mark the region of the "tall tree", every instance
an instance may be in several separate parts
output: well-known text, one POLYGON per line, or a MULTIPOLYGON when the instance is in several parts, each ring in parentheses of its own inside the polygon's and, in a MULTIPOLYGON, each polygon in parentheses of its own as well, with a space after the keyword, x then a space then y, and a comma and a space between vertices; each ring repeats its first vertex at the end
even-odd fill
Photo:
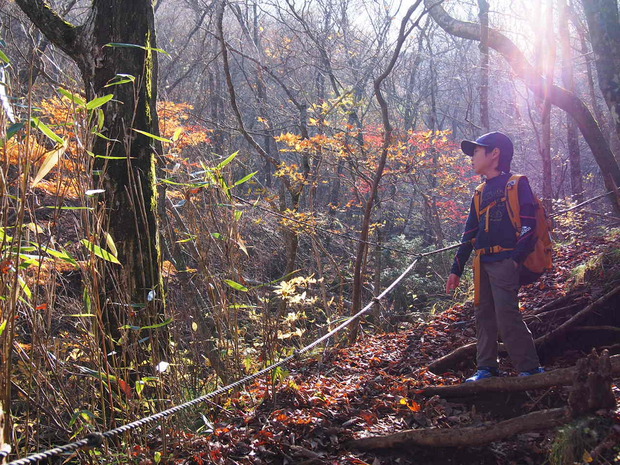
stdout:
MULTIPOLYGON (((537 72, 514 43, 504 35, 489 27, 489 47, 501 53, 517 74, 535 95, 543 98, 546 87, 548 91, 547 97, 551 103, 569 113, 575 120, 584 138, 590 147, 594 157, 603 174, 605 185, 610 191, 620 184, 620 168, 599 125, 583 101, 574 94, 563 88, 553 85, 546 86, 544 77, 537 72)), ((480 41, 480 28, 478 24, 461 21, 451 17, 442 6, 442 0, 425 0, 425 5, 433 19, 449 34, 466 39, 480 41)), ((620 203, 617 197, 610 197, 616 212, 620 213, 620 203)))
MULTIPOLYGON (((97 155, 93 173, 94 186, 105 189, 96 220, 101 222, 102 229, 110 234, 116 244, 121 265, 107 264, 104 274, 104 291, 97 306, 109 331, 115 339, 120 336, 119 326, 130 321, 132 325, 149 326, 162 321, 163 309, 163 288, 160 270, 160 256, 157 214, 158 196, 156 185, 156 158, 161 152, 161 143, 146 134, 159 134, 156 106, 157 88, 157 58, 152 0, 93 0, 87 16, 82 25, 74 25, 64 19, 44 0, 17 0, 18 5, 51 42, 65 52, 79 66, 87 97, 91 99, 114 92, 114 99, 104 105, 105 125, 105 138, 96 138, 92 152, 97 155), (130 76, 130 82, 107 88, 119 75, 130 76)), ((98 240, 105 244, 104 234, 100 234, 98 240)), ((163 347, 154 347, 159 353, 163 347)), ((92 230, 91 235, 102 231, 92 230)))
POLYGON ((539 153, 541 157, 542 165, 542 173, 543 185, 542 189, 543 201, 545 207, 548 212, 552 212, 552 199, 553 195, 552 180, 551 139, 551 126, 552 106, 549 99, 550 87, 553 83, 554 78, 555 52, 555 41, 553 35, 553 0, 548 0, 543 19, 540 23, 539 31, 545 31, 540 34, 539 51, 539 66, 540 72, 545 78, 545 82, 543 95, 538 97, 538 102, 541 107, 541 137, 539 141, 539 153))
MULTIPOLYGON (((581 158, 578 137, 578 130, 572 117, 567 114, 567 141, 569 157, 569 163, 571 187, 571 193, 574 199, 580 202, 583 200, 583 190, 581 166, 581 158)), ((573 57, 570 36, 569 22, 570 8, 566 0, 561 0, 560 6, 561 10, 559 26, 560 26, 561 51, 562 55, 562 81, 565 88, 572 92, 575 92, 575 86, 573 68, 573 57)))
POLYGON ((586 16, 590 38, 595 57, 599 85, 613 118, 617 133, 620 135, 620 33, 619 11, 617 0, 582 0, 583 5, 586 16))
POLYGON ((489 92, 489 57, 488 36, 489 18, 488 14, 490 5, 486 0, 478 0, 479 9, 480 29, 481 40, 480 41, 480 104, 481 124, 485 132, 489 132, 490 128, 489 115, 489 104, 488 100, 489 92))

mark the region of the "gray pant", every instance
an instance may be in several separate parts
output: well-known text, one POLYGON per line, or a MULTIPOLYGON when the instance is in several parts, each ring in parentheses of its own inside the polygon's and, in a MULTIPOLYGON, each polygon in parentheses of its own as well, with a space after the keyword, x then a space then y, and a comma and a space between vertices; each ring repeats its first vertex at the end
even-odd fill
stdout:
POLYGON ((507 259, 497 262, 481 263, 480 288, 480 304, 475 309, 477 336, 477 367, 498 367, 498 332, 505 345, 512 362, 517 371, 528 371, 540 366, 539 360, 531 333, 522 318, 518 303, 518 272, 512 259, 507 259))

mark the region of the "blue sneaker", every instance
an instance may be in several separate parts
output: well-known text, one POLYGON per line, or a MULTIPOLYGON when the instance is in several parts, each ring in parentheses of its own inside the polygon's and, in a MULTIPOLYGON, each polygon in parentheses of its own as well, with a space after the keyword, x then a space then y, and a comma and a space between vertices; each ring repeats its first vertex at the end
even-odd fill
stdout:
POLYGON ((499 372, 497 368, 493 367, 479 367, 479 368, 474 375, 466 379, 465 382, 473 382, 488 378, 499 376, 499 372))
POLYGON ((520 377, 529 376, 541 373, 544 373, 545 371, 543 367, 538 367, 536 368, 531 370, 520 372, 518 376, 520 377))

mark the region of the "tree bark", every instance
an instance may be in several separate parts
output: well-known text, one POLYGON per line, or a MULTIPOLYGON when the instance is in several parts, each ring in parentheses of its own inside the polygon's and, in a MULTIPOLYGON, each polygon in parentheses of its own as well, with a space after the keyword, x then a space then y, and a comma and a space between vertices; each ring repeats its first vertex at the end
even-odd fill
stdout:
POLYGON ((366 450, 416 446, 437 447, 456 447, 479 446, 524 432, 550 428, 566 423, 570 419, 567 408, 558 408, 534 412, 495 424, 477 427, 453 428, 441 428, 410 430, 382 437, 372 437, 360 439, 351 442, 350 446, 357 449, 366 450))
MULTIPOLYGON (((605 185, 609 191, 614 190, 616 186, 620 185, 620 168, 598 124, 585 104, 574 94, 555 85, 550 85, 548 98, 551 103, 567 112, 573 117, 586 141, 590 147, 594 157, 604 176, 605 185)), ((489 27, 489 47, 501 53, 511 66, 516 74, 521 78, 532 92, 540 97, 544 97, 545 80, 532 66, 515 44, 502 34, 489 27)), ((455 36, 476 41, 480 41, 480 26, 474 23, 460 21, 450 17, 441 5, 441 0, 425 0, 425 5, 429 13, 442 29, 455 36)), ((620 203, 617 197, 610 195, 615 211, 620 213, 620 203)))
POLYGON ((551 0, 547 0, 547 7, 545 13, 546 24, 544 26, 545 34, 541 34, 540 45, 539 66, 541 73, 545 78, 543 97, 539 99, 542 107, 541 116, 541 128, 542 138, 539 149, 542 165, 542 201, 547 212, 551 214, 553 203, 551 147, 551 122, 552 106, 549 100, 550 86, 553 85, 555 54, 555 42, 553 36, 553 5, 551 0))
MULTIPOLYGON (((161 142, 133 130, 157 135, 159 131, 156 106, 157 90, 157 63, 153 9, 151 0, 94 0, 85 22, 79 26, 72 25, 59 16, 45 0, 16 0, 20 7, 47 38, 76 62, 81 72, 88 99, 114 92, 115 98, 103 106, 107 140, 98 136, 92 150, 96 157, 93 174, 95 186, 105 189, 103 200, 99 205, 92 234, 99 234, 99 240, 105 248, 104 232, 109 232, 117 247, 120 266, 106 263, 104 274, 105 281, 101 302, 102 318, 107 325, 106 331, 116 339, 120 336, 119 326, 125 324, 142 327, 159 323, 163 320, 164 292, 160 269, 160 254, 157 210, 158 198, 156 186, 156 158, 161 152, 161 142), (106 87, 118 73, 133 76, 135 82, 106 87)), ((151 342, 159 341, 158 347, 152 348, 162 356, 166 342, 151 335, 151 342)))
POLYGON ((480 121, 485 133, 490 132, 489 109, 489 104, 488 100, 489 92, 489 56, 488 37, 489 19, 488 15, 489 9, 489 3, 485 0, 478 0, 480 25, 480 77, 480 121))
MULTIPOLYGON (((523 377, 495 377, 486 379, 476 382, 447 386, 433 386, 420 390, 419 394, 430 397, 436 395, 446 398, 455 397, 467 397, 489 392, 513 392, 545 388, 554 386, 571 385, 577 372, 577 367, 571 367, 558 369, 533 376, 523 377)), ((620 375, 620 355, 610 357, 612 375, 620 375)))
POLYGON ((620 137, 620 28, 618 6, 617 0, 582 0, 588 26, 591 44, 594 52, 599 86, 611 113, 616 132, 620 137))
MULTIPOLYGON (((567 142, 569 157, 571 192, 573 200, 579 202, 583 201, 583 186, 582 181, 581 158, 578 137, 578 129, 571 115, 566 114, 567 130, 567 142)), ((562 58, 562 81, 565 87, 571 92, 575 93, 575 88, 573 72, 573 56, 570 38, 569 20, 570 10, 566 0, 562 0, 561 6, 560 25, 561 46, 562 58)))

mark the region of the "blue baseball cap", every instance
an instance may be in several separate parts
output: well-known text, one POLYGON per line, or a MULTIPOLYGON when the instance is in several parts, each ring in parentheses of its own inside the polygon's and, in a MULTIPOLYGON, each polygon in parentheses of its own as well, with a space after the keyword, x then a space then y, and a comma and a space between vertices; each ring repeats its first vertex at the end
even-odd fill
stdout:
POLYGON ((509 137, 500 132, 491 132, 481 136, 474 141, 464 140, 461 143, 461 148, 464 153, 469 156, 473 156, 475 147, 480 146, 491 149, 498 148, 500 149, 500 156, 498 165, 498 169, 504 172, 509 172, 514 152, 513 144, 509 137))

